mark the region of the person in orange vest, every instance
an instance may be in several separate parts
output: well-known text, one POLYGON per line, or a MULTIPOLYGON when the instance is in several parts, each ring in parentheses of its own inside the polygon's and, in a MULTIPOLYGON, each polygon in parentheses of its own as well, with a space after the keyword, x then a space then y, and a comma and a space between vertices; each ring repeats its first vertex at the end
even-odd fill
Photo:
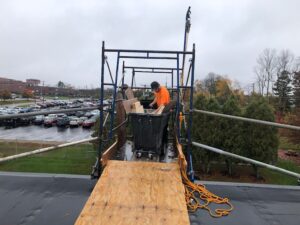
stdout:
POLYGON ((165 106, 169 104, 170 102, 170 96, 169 92, 166 87, 160 85, 157 81, 153 81, 151 84, 151 88, 153 92, 154 90, 155 97, 153 101, 153 102, 148 106, 153 107, 156 103, 158 108, 159 107, 163 105, 165 106))

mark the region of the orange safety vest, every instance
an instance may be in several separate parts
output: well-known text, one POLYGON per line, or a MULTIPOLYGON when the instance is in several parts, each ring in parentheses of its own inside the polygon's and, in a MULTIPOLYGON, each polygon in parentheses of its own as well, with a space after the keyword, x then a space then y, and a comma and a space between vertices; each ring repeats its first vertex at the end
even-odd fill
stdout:
POLYGON ((166 105, 170 103, 170 97, 169 92, 166 87, 162 86, 160 86, 160 90, 157 92, 155 92, 155 96, 157 100, 157 102, 156 102, 159 108, 162 105, 166 105))

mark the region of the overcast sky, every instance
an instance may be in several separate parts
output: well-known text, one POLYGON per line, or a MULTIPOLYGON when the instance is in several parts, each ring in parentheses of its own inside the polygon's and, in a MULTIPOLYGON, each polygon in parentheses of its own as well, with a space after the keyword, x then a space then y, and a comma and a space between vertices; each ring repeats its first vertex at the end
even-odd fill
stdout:
MULTIPOLYGON (((224 74, 233 79, 239 80, 244 85, 251 83, 256 79, 253 70, 258 54, 265 48, 290 49, 296 56, 300 56, 300 0, 207 0, 197 0, 191 1, 185 0, 125 0, 24 0, 0 0, 0 77, 8 77, 14 79, 36 78, 42 80, 47 84, 55 84, 60 80, 78 87, 98 87, 100 80, 101 41, 105 39, 107 48, 159 49, 164 50, 182 50, 186 8, 191 5, 192 16, 192 24, 189 42, 189 49, 192 43, 196 43, 196 78, 201 79, 209 72, 224 74)), ((157 78, 148 75, 137 79, 137 84, 146 84, 157 78)), ((138 65, 137 61, 128 61, 127 64, 138 65)), ((113 69, 114 63, 113 58, 109 58, 113 69)))

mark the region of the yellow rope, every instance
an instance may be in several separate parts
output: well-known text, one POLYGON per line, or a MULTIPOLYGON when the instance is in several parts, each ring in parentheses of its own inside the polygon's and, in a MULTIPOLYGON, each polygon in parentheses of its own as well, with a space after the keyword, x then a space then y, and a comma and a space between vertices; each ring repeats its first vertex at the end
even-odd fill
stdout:
POLYGON ((205 186, 201 184, 196 184, 190 181, 187 176, 186 172, 182 167, 181 170, 182 180, 185 186, 185 197, 188 208, 189 211, 194 212, 198 209, 203 209, 207 210, 212 217, 216 217, 216 218, 229 215, 229 213, 233 210, 233 206, 230 202, 228 198, 222 198, 214 194, 207 190, 205 186), (209 205, 210 205, 210 203, 220 204, 229 206, 225 208, 218 208, 214 210, 210 209, 209 205), (199 199, 203 201, 205 203, 200 203, 199 199))

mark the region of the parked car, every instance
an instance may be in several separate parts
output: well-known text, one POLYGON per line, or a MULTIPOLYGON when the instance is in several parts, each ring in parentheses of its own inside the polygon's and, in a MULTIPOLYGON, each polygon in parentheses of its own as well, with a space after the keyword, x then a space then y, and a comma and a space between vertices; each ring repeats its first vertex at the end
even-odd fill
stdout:
POLYGON ((33 122, 35 125, 42 125, 44 123, 45 117, 44 115, 40 115, 36 116, 33 122))
POLYGON ((7 130, 8 127, 9 128, 14 128, 18 126, 18 123, 20 119, 18 118, 9 118, 11 119, 7 119, 3 120, 3 124, 7 130))
POLYGON ((94 115, 90 112, 86 112, 84 115, 85 117, 90 118, 94 115))
POLYGON ((89 119, 84 121, 82 125, 83 128, 90 128, 95 125, 96 121, 96 119, 92 117, 92 118, 89 119))
POLYGON ((17 122, 17 125, 24 126, 26 126, 31 125, 35 118, 33 117, 22 117, 24 118, 20 118, 17 122))
POLYGON ((70 125, 70 120, 68 116, 62 116, 64 117, 59 117, 57 120, 57 124, 56 122, 57 127, 66 127, 70 125))
POLYGON ((45 116, 44 122, 44 126, 47 127, 51 127, 55 124, 57 120, 55 118, 47 116, 46 118, 45 116))
POLYGON ((75 117, 71 119, 69 125, 70 123, 70 127, 76 127, 80 126, 79 123, 80 123, 80 119, 76 117, 75 117))
POLYGON ((48 117, 53 119, 54 123, 56 123, 58 118, 58 115, 56 114, 49 114, 48 117))
POLYGON ((19 112, 20 113, 26 113, 31 112, 31 108, 21 108, 19 112))
POLYGON ((84 116, 85 113, 82 111, 77 111, 75 115, 78 117, 80 117, 84 116))
POLYGON ((87 117, 80 117, 79 120, 79 125, 81 126, 85 120, 89 120, 88 119, 87 117))
POLYGON ((90 113, 94 116, 99 116, 100 114, 100 110, 96 109, 97 110, 94 110, 90 113))
POLYGON ((42 108, 47 108, 47 105, 44 103, 38 103, 36 104, 42 108))

